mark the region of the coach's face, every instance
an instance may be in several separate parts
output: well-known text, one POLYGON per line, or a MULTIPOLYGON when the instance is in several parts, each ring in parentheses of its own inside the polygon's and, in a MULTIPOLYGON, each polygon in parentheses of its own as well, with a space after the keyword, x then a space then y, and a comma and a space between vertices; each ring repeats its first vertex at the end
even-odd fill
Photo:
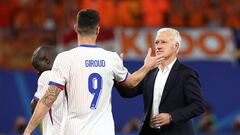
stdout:
POLYGON ((158 33, 155 40, 155 51, 156 55, 160 55, 164 57, 165 59, 169 59, 171 57, 176 57, 178 45, 176 43, 173 37, 173 34, 172 33, 167 31, 163 31, 163 32, 158 33))

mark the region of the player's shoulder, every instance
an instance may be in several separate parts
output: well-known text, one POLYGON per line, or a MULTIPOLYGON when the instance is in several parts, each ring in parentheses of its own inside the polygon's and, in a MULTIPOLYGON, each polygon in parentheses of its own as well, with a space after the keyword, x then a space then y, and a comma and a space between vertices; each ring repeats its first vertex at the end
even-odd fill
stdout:
POLYGON ((111 58, 109 59, 114 58, 115 58, 119 56, 120 55, 116 54, 118 53, 113 51, 107 50, 106 49, 101 47, 102 46, 97 45, 99 46, 94 47, 93 49, 94 49, 101 54, 102 54, 106 57, 111 58))
POLYGON ((42 72, 39 78, 43 78, 49 75, 51 71, 52 70, 47 70, 43 72, 42 72))
POLYGON ((62 52, 58 54, 58 57, 63 57, 72 53, 77 49, 75 48, 68 50, 62 52))
POLYGON ((100 52, 108 55, 116 55, 117 53, 116 52, 105 49, 103 46, 99 45, 98 45, 92 49, 95 49, 93 50, 99 51, 100 54, 100 52))
POLYGON ((107 56, 106 57, 110 59, 110 61, 111 59, 113 63, 119 63, 117 62, 122 61, 120 58, 118 53, 117 52, 107 51, 106 49, 106 54, 107 56))
POLYGON ((117 52, 115 52, 103 49, 108 55, 114 56, 118 56, 117 52))
POLYGON ((59 61, 57 62, 62 61, 68 61, 71 56, 72 55, 73 55, 76 49, 77 48, 72 48, 74 49, 67 50, 62 52, 57 55, 55 61, 59 61))
POLYGON ((48 80, 49 76, 50 78, 51 70, 46 70, 48 71, 44 71, 43 74, 42 72, 38 80, 38 82, 46 80, 48 80))
MULTIPOLYGON (((65 59, 69 60, 69 56, 73 56, 71 55, 75 56, 75 55, 80 53, 81 54, 88 54, 90 53, 86 50, 84 49, 89 49, 88 47, 75 47, 75 48, 59 53, 57 57, 62 60, 65 59)), ((98 46, 97 47, 91 48, 92 50, 93 49, 99 53, 99 54, 103 54, 104 56, 109 58, 112 59, 112 58, 114 59, 118 59, 119 55, 115 52, 107 50, 98 46)))

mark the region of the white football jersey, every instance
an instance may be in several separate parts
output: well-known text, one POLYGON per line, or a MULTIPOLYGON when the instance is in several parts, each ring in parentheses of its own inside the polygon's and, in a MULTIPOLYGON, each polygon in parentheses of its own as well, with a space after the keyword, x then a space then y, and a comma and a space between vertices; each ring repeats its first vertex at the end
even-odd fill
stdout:
MULTIPOLYGON (((42 121, 42 129, 43 135, 59 135, 60 133, 61 124, 63 116, 64 110, 64 101, 63 103, 64 96, 64 92, 60 92, 60 93, 57 99, 52 106, 49 111, 50 112, 46 114, 42 121)), ((52 72, 50 70, 42 73, 38 80, 38 87, 36 92, 34 95, 34 99, 38 100, 42 98, 46 92, 48 88, 49 80, 52 72)))
POLYGON ((52 70, 53 74, 50 84, 55 85, 59 87, 66 85, 67 101, 67 116, 64 120, 62 127, 63 134, 66 135, 115 135, 114 127, 114 123, 112 114, 111 101, 111 97, 112 87, 115 80, 119 82, 124 81, 127 77, 128 73, 127 69, 123 65, 123 63, 118 54, 113 52, 107 51, 97 46, 89 45, 80 45, 80 46, 68 51, 59 54, 55 60, 52 70))

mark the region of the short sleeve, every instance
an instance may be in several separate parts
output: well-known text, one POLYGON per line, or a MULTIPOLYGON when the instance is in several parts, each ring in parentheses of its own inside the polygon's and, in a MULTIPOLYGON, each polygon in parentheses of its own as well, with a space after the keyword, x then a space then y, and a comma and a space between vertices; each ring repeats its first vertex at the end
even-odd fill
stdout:
POLYGON ((34 95, 34 99, 37 100, 41 99, 44 95, 46 92, 48 88, 48 85, 50 77, 50 71, 46 71, 42 73, 38 80, 38 83, 37 90, 34 95))
POLYGON ((67 56, 64 56, 62 52, 61 54, 58 55, 55 60, 51 71, 52 71, 52 75, 50 80, 49 85, 54 85, 62 89, 63 89, 69 77, 69 71, 70 67, 69 62, 67 59, 67 56))
POLYGON ((113 65, 114 79, 118 82, 122 82, 126 80, 128 76, 128 72, 127 67, 126 69, 123 65, 123 61, 119 56, 117 53, 113 53, 113 65))

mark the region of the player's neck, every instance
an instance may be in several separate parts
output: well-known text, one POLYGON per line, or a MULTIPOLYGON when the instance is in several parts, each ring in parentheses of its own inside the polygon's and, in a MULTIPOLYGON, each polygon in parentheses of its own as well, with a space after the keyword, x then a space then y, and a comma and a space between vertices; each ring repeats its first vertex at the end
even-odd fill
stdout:
POLYGON ((78 45, 84 44, 87 45, 85 44, 90 45, 96 45, 96 37, 92 36, 78 36, 78 45))

